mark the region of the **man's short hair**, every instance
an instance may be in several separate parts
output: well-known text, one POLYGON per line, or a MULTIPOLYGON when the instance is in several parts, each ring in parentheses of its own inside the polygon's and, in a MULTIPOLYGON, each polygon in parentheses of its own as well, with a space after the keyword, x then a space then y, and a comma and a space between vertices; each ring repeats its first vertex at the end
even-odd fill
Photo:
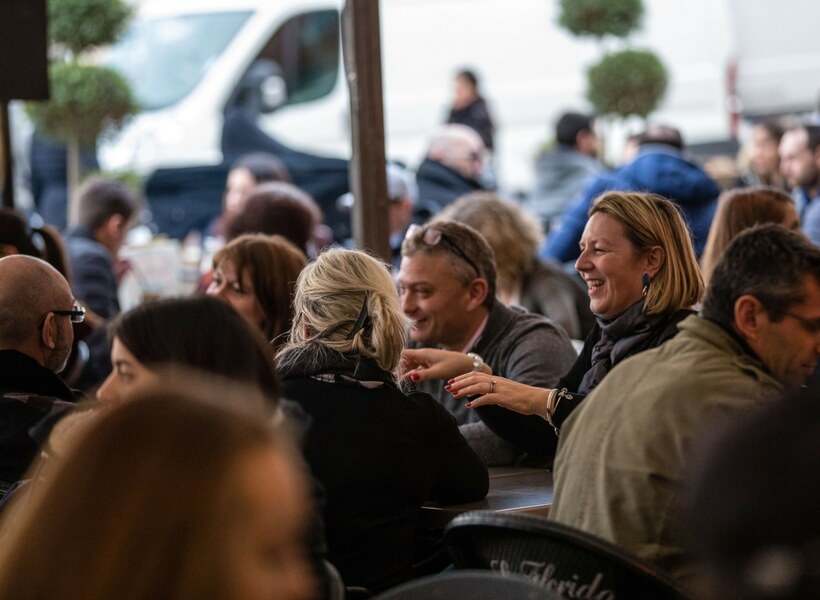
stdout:
POLYGON ((681 151, 684 149, 685 145, 683 137, 680 131, 676 128, 664 125, 651 125, 638 137, 639 145, 642 146, 646 144, 660 144, 669 146, 681 151))
POLYGON ((231 170, 238 169, 245 169, 253 175, 256 185, 269 182, 280 181, 288 183, 293 183, 292 177, 284 162, 274 155, 266 152, 255 152, 240 156, 231 166, 231 170))
POLYGON ((754 124, 755 127, 758 127, 766 131, 766 133, 774 142, 779 143, 785 131, 785 129, 782 124, 775 120, 771 119, 764 119, 754 124))
POLYGON ((451 220, 435 220, 415 230, 411 230, 402 242, 402 257, 409 257, 419 252, 444 255, 449 258, 453 275, 465 285, 472 281, 477 275, 485 279, 488 284, 488 294, 484 304, 490 308, 495 300, 496 288, 496 268, 493 250, 483 236, 470 226, 451 220), (426 231, 431 228, 437 229, 442 234, 442 241, 433 245, 426 243, 424 239, 426 231), (472 265, 459 254, 458 250, 472 261, 472 265))
POLYGON ((562 115, 556 124, 556 142, 562 146, 575 148, 578 134, 585 131, 592 131, 594 126, 594 116, 582 114, 582 113, 569 112, 562 115))
POLYGON ((804 129, 807 134, 807 148, 814 154, 820 146, 820 125, 804 125, 794 129, 804 129))
POLYGON ((78 205, 78 223, 92 232, 102 226, 114 215, 120 215, 128 222, 136 212, 139 206, 139 201, 137 197, 130 189, 120 182, 98 178, 92 178, 80 187, 76 195, 76 201, 78 205))
POLYGON ((748 229, 733 240, 716 266, 707 289, 701 312, 702 316, 729 328, 734 322, 734 307, 738 298, 744 295, 751 295, 760 301, 772 321, 778 322, 792 306, 804 300, 804 278, 808 275, 820 279, 820 249, 799 233, 787 229, 780 225, 768 224, 748 229))

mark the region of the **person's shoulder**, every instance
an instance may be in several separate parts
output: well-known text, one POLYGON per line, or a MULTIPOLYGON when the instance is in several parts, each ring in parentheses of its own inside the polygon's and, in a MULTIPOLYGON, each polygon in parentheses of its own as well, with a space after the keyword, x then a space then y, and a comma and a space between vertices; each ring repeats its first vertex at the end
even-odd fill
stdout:
POLYGON ((469 108, 469 112, 472 117, 475 118, 485 119, 489 118, 489 110, 486 101, 483 99, 479 98, 472 103, 469 108))
POLYGON ((102 244, 91 238, 77 235, 69 235, 66 239, 66 250, 70 261, 82 261, 86 260, 91 261, 102 261, 108 264, 113 262, 110 253, 102 244))
POLYGON ((404 392, 396 390, 396 394, 401 394, 399 408, 408 414, 407 422, 414 421, 424 430, 434 427, 457 428, 455 417, 440 403, 427 392, 415 390, 404 392))
POLYGON ((543 331, 547 330, 559 332, 561 330, 556 323, 547 316, 529 311, 524 307, 517 305, 502 306, 502 310, 508 314, 504 328, 505 334, 519 335, 525 335, 533 331, 543 331))
POLYGON ((675 336, 679 331, 679 326, 683 321, 692 316, 697 314, 694 310, 687 308, 681 308, 666 316, 659 324, 660 334, 658 339, 658 343, 661 343, 675 336))
POLYGON ((806 206, 804 216, 804 220, 807 222, 811 222, 820 225, 820 194, 811 199, 806 206))
POLYGON ((586 199, 588 205, 601 193, 607 191, 626 191, 632 187, 630 175, 629 165, 609 171, 604 170, 591 177, 588 181, 581 197, 586 199))
POLYGON ((544 284, 566 286, 576 289, 586 295, 582 281, 579 277, 569 272, 559 263, 555 261, 547 259, 540 259, 536 257, 533 262, 534 267, 528 278, 532 281, 544 284))

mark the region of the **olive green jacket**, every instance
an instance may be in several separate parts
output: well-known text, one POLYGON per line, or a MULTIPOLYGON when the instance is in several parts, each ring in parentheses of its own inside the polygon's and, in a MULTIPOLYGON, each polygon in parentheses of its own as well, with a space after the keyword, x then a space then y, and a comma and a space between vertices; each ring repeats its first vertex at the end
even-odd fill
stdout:
POLYGON ((677 515, 677 499, 688 454, 695 439, 727 417, 778 396, 781 386, 742 342, 716 324, 698 316, 690 316, 679 325, 679 334, 659 347, 636 355, 616 366, 564 424, 555 461, 555 495, 549 518, 606 539, 667 573, 680 584, 688 587, 694 574, 683 547, 677 515))

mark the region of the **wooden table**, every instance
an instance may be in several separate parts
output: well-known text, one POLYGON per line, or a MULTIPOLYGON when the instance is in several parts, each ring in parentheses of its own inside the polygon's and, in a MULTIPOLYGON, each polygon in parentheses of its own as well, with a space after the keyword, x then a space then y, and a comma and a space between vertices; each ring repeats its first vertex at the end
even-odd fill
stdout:
POLYGON ((427 528, 444 528, 456 515, 473 510, 491 510, 501 512, 522 512, 546 517, 553 499, 553 479, 550 470, 520 467, 491 467, 489 471, 490 479, 489 492, 484 500, 462 504, 445 506, 432 502, 427 503, 422 507, 419 526, 427 528))

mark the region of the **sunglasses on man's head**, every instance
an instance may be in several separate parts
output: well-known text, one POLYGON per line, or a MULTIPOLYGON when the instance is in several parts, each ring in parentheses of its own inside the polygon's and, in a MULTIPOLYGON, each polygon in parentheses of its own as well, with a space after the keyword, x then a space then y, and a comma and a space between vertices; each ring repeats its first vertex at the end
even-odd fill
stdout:
POLYGON ((407 235, 408 239, 418 237, 428 246, 436 246, 441 244, 449 249, 471 266, 478 276, 481 277, 481 272, 473 261, 443 232, 434 226, 425 227, 413 224, 408 228, 407 235))

